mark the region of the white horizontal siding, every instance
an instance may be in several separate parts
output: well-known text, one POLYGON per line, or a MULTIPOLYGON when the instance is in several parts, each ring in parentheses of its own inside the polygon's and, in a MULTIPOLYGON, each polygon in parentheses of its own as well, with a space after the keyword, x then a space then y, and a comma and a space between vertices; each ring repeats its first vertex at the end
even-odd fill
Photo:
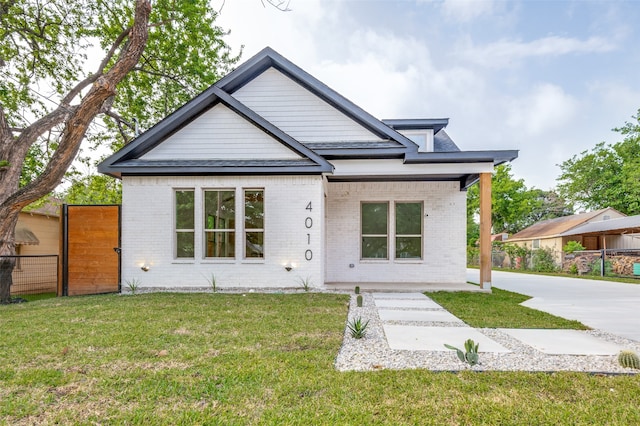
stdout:
POLYGON ((380 141, 381 139, 333 107, 274 68, 270 68, 234 93, 234 97, 293 137, 302 142, 380 141))
POLYGON ((266 159, 300 159, 301 156, 259 129, 224 105, 218 104, 195 119, 141 158, 145 160, 195 160, 212 159, 235 160, 266 159))

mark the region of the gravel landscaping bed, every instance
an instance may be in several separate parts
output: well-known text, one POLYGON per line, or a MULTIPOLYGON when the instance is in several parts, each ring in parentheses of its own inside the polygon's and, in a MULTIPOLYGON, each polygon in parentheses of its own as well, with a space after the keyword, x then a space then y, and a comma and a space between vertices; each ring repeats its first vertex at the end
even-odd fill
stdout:
MULTIPOLYGON (((366 337, 362 339, 353 339, 346 328, 342 345, 335 362, 336 369, 340 371, 367 371, 383 369, 412 369, 423 368, 435 371, 458 371, 462 370, 483 371, 569 371, 614 374, 634 374, 640 371, 622 368, 618 363, 617 356, 587 355, 548 355, 533 348, 497 329, 479 329, 477 330, 513 352, 507 353, 483 353, 480 346, 480 363, 472 368, 459 360, 454 351, 426 351, 393 350, 389 348, 373 297, 371 293, 363 293, 363 307, 357 307, 355 294, 351 296, 348 320, 359 317, 369 321, 366 337)), ((640 343, 598 330, 590 330, 585 332, 600 339, 640 353, 640 343)), ((400 324, 430 326, 442 326, 446 323, 423 322, 389 321, 385 324, 400 324)), ((453 322, 445 326, 456 326, 453 322)))

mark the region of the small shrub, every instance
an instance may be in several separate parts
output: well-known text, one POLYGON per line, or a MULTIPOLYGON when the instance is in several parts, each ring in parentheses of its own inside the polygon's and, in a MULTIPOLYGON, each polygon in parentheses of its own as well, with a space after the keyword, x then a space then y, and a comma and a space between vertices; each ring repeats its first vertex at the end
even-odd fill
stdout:
MULTIPOLYGON (((602 259, 598 258, 591 264, 591 269, 590 274, 596 276, 601 276, 601 260, 602 259)), ((611 275, 613 270, 612 263, 611 261, 607 260, 605 260, 605 276, 607 275, 611 275)))
POLYGON ((568 271, 570 274, 577 275, 579 271, 576 263, 572 263, 574 264, 571 264, 568 271))
POLYGON ((370 320, 363 322, 361 317, 357 317, 359 318, 355 318, 348 322, 347 326, 349 330, 352 337, 356 339, 360 339, 365 337, 367 332, 366 330, 370 320))
POLYGON ((555 258, 553 250, 549 248, 541 248, 533 251, 532 258, 532 270, 536 272, 553 272, 557 271, 558 267, 555 258))
POLYGON ((511 269, 527 269, 528 260, 531 255, 531 250, 529 250, 525 247, 520 246, 516 244, 510 244, 506 243, 502 247, 504 251, 508 256, 511 269))
POLYGON ((472 339, 467 339, 464 343, 465 352, 451 345, 445 344, 444 346, 451 350, 455 350, 459 359, 463 362, 467 363, 471 366, 478 364, 479 360, 479 355, 478 351, 479 347, 479 343, 475 343, 472 339))
POLYGON ((135 295, 140 285, 140 281, 137 279, 135 278, 131 280, 127 280, 126 284, 129 291, 132 295, 135 295))
POLYGON ((467 246, 467 265, 472 266, 478 266, 479 264, 480 250, 476 247, 471 246, 467 246))
POLYGON ((311 289, 312 285, 312 282, 310 277, 308 275, 306 278, 298 277, 298 282, 301 288, 306 292, 307 292, 311 289))
POLYGON ((357 307, 362 307, 363 305, 363 299, 362 295, 358 295, 356 299, 357 303, 357 307))
POLYGON ((209 277, 206 278, 213 293, 216 293, 217 289, 217 281, 216 277, 214 273, 211 273, 209 277))
POLYGON ((625 368, 640 369, 640 358, 635 352, 628 350, 624 350, 619 353, 618 357, 618 361, 621 366, 625 368))
POLYGON ((575 252, 576 251, 581 251, 585 250, 585 247, 581 245, 582 244, 576 241, 568 241, 566 245, 562 248, 563 252, 567 254, 571 254, 575 252))

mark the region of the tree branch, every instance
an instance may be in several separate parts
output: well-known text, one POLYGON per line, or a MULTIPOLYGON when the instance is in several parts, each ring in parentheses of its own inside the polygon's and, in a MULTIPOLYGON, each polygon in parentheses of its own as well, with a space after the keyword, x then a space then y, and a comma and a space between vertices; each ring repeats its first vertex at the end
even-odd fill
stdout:
MULTIPOLYGON (((18 212, 31 202, 49 193, 58 185, 77 153, 88 128, 94 118, 100 111, 105 101, 110 97, 114 95, 117 84, 132 70, 140 58, 147 42, 148 36, 147 24, 151 10, 150 0, 136 0, 134 24, 129 34, 128 42, 122 53, 114 65, 103 75, 97 78, 89 91, 67 120, 58 147, 51 158, 42 174, 29 184, 10 195, 4 202, 1 207, 7 207, 14 212, 18 212)), ((26 133, 30 134, 36 130, 33 124, 26 133)), ((62 110, 63 105, 55 111, 62 110)), ((48 114, 45 120, 52 114, 48 114)), ((21 137, 25 136, 24 132, 21 137)))
POLYGON ((62 100, 61 103, 68 104, 85 88, 90 84, 94 83, 104 72, 104 70, 113 57, 120 46, 127 37, 131 31, 131 27, 128 27, 120 33, 99 65, 97 70, 79 83, 73 88, 69 92, 62 100))

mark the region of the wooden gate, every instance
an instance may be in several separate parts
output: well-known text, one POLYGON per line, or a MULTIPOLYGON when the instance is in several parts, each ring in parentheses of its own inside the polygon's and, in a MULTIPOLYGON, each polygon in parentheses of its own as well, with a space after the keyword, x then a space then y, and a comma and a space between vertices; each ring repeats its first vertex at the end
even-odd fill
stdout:
POLYGON ((61 252, 61 279, 59 280, 58 295, 63 296, 83 295, 120 292, 120 205, 63 205, 61 220, 62 225, 61 252))

